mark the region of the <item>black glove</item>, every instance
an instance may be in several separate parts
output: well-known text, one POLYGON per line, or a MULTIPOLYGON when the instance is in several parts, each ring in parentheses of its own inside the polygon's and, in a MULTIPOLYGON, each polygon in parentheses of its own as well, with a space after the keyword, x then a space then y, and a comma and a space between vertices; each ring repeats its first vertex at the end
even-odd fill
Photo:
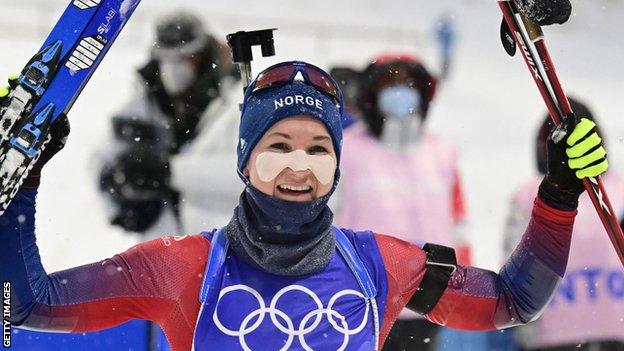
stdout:
MULTIPOLYGON (((65 114, 61 114, 55 122, 50 128, 51 139, 44 149, 23 183, 22 188, 34 188, 39 187, 41 170, 46 163, 65 146, 70 130, 69 122, 65 114)), ((17 79, 20 75, 11 75, 8 80, 8 86, 0 88, 0 106, 6 106, 10 92, 17 86, 17 79)))
POLYGON ((574 126, 568 122, 564 122, 552 131, 547 142, 547 164, 548 170, 546 176, 540 185, 539 194, 540 199, 552 207, 564 210, 574 210, 578 205, 578 199, 585 189, 581 179, 588 177, 595 177, 605 172, 609 166, 606 157, 606 152, 602 144, 602 140, 596 131, 594 122, 588 119, 583 118, 574 126))
POLYGON ((70 130, 70 125, 66 115, 65 114, 61 114, 54 124, 50 126, 50 131, 51 139, 44 149, 23 183, 21 187, 28 188, 35 188, 39 186, 40 181, 41 171, 44 165, 65 146, 70 130))
POLYGON ((167 153, 157 153, 147 146, 138 145, 130 147, 112 162, 104 167, 100 176, 100 189, 109 194, 110 198, 116 205, 116 212, 111 220, 112 224, 121 226, 127 230, 142 233, 158 220, 166 202, 175 202, 176 193, 170 188, 170 173, 167 153))

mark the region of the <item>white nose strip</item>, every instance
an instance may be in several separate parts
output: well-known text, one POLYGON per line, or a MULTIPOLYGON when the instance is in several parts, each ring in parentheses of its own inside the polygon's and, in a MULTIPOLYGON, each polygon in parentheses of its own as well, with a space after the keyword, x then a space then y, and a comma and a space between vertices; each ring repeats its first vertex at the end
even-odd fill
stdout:
POLYGON ((263 152, 256 157, 256 169, 261 180, 265 182, 269 182, 279 175, 284 169, 289 168, 294 171, 301 171, 310 170, 321 184, 327 185, 331 182, 336 169, 336 160, 333 156, 327 155, 310 155, 300 149, 286 153, 268 152, 263 152))

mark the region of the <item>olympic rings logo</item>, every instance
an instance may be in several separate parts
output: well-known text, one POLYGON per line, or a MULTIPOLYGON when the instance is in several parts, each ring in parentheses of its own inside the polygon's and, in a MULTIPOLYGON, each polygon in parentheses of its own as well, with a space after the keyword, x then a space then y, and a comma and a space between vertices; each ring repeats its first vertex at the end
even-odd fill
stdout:
POLYGON ((268 314, 273 325, 281 332, 287 335, 287 339, 280 351, 288 350, 296 336, 305 350, 312 351, 304 337, 318 327, 322 320, 323 315, 326 315, 330 324, 335 330, 343 335, 343 342, 337 350, 345 350, 349 342, 349 337, 359 333, 364 329, 367 323, 370 308, 370 304, 361 292, 349 289, 339 291, 330 298, 327 307, 324 307, 318 296, 311 290, 301 285, 290 285, 279 290, 271 300, 268 307, 260 294, 252 288, 242 284, 225 287, 220 292, 213 316, 213 320, 218 329, 227 335, 237 337, 242 348, 246 351, 251 351, 246 341, 245 337, 256 330, 262 323, 268 314), (237 331, 224 326, 220 320, 218 314, 219 303, 226 294, 239 290, 249 293, 257 300, 258 308, 247 315, 242 321, 237 331), (306 314, 296 328, 291 317, 276 307, 279 299, 286 293, 292 291, 298 291, 310 296, 316 305, 315 309, 306 314), (363 300, 367 306, 362 320, 358 326, 351 330, 345 317, 332 308, 338 299, 348 295, 353 295, 363 300), (255 323, 250 322, 256 317, 255 323))

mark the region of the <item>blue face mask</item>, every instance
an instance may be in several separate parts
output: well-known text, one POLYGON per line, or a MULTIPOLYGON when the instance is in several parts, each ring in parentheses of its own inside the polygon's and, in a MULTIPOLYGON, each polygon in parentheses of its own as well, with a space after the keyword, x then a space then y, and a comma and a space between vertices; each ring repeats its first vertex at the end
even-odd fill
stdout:
POLYGON ((417 114, 419 110, 421 99, 420 93, 414 88, 404 85, 398 85, 385 88, 381 90, 378 96, 378 108, 386 117, 393 118, 398 118, 402 119, 417 114))

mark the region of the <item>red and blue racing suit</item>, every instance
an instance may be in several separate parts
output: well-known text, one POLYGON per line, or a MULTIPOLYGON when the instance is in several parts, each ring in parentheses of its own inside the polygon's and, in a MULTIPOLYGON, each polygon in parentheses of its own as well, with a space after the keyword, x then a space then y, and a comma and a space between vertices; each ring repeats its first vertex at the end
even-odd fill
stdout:
MULTIPOLYGON (((0 237, 3 249, 0 258, 0 279, 12 282, 12 324, 33 329, 75 332, 93 331, 115 326, 131 319, 143 319, 153 321, 161 326, 174 350, 190 350, 200 308, 199 293, 211 243, 206 235, 168 236, 137 245, 122 253, 101 261, 49 274, 43 269, 35 239, 35 207, 36 189, 21 189, 0 220, 0 237)), ((452 276, 444 293, 434 309, 426 315, 429 320, 442 325, 465 330, 490 330, 525 323, 535 318, 547 303, 565 271, 574 219, 577 211, 563 211, 552 208, 536 198, 531 220, 521 242, 498 274, 488 270, 460 266, 452 276)), ((426 269, 426 253, 419 247, 386 235, 373 234, 382 263, 387 285, 383 303, 379 344, 382 345, 399 313, 406 305, 418 287, 426 269)))

